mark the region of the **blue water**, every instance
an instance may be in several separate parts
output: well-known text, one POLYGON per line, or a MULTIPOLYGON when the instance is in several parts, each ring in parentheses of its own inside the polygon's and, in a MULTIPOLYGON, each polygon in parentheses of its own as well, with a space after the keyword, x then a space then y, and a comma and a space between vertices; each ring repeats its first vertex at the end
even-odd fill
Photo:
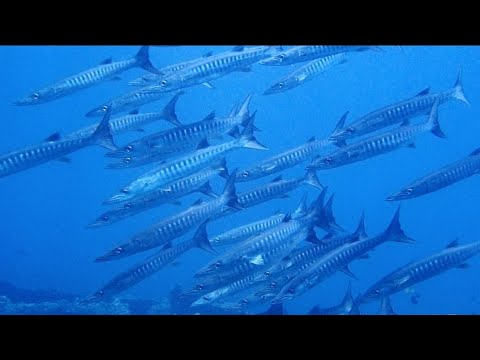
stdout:
MULTIPOLYGON (((244 149, 228 154, 227 161, 230 169, 250 165, 261 159, 303 143, 312 136, 323 138, 328 136, 343 113, 350 110, 348 122, 378 108, 410 97, 427 87, 436 92, 452 87, 462 67, 465 93, 472 106, 453 100, 439 107, 439 121, 448 138, 440 139, 428 133, 419 138, 416 149, 406 148, 362 162, 318 173, 321 182, 335 193, 334 211, 338 224, 353 232, 363 209, 366 214, 366 230, 371 236, 385 230, 398 205, 384 201, 386 197, 418 177, 467 155, 480 145, 480 108, 477 100, 480 96, 480 47, 417 46, 413 47, 384 47, 384 52, 366 52, 350 54, 347 63, 334 67, 302 86, 280 94, 260 96, 269 86, 298 66, 268 67, 255 64, 251 73, 235 72, 213 82, 214 90, 202 86, 191 88, 178 102, 177 111, 179 119, 186 123, 200 120, 213 110, 220 116, 228 114, 233 105, 253 93, 251 110, 258 110, 256 124, 263 131, 257 135, 258 140, 270 148, 269 152, 244 149)), ((103 168, 109 161, 102 147, 93 146, 71 154, 72 164, 52 162, 0 179, 0 233, 2 238, 0 256, 0 279, 23 289, 37 290, 50 289, 83 297, 92 294, 118 273, 147 257, 151 252, 108 263, 94 263, 93 260, 163 218, 182 210, 199 198, 198 194, 182 198, 182 206, 165 205, 110 226, 97 229, 84 228, 107 208, 100 203, 150 167, 122 170, 107 170, 103 168)), ((2 130, 0 134, 0 154, 40 142, 55 131, 66 133, 98 121, 84 116, 86 112, 112 98, 132 89, 126 83, 146 72, 135 68, 121 75, 123 81, 110 81, 52 102, 30 107, 15 107, 10 103, 48 84, 96 65, 106 58, 127 59, 134 55, 139 47, 91 46, 2 46, 0 50, 0 112, 2 116, 2 130)), ((370 259, 354 261, 349 267, 359 280, 351 279, 339 272, 303 296, 285 305, 289 314, 303 314, 316 304, 326 307, 340 303, 350 280, 354 296, 365 290, 376 280, 405 263, 437 252, 457 237, 461 243, 479 242, 478 212, 480 189, 477 178, 473 177, 440 191, 402 203, 401 222, 406 233, 418 241, 416 245, 385 243, 372 252, 370 259)), ((399 293, 392 297, 392 305, 398 314, 470 314, 480 312, 479 257, 469 260, 471 267, 465 270, 455 269, 416 286, 419 302, 414 305, 410 300, 411 294, 399 293)), ((179 258, 179 264, 167 267, 119 297, 159 301, 165 298, 177 283, 186 288, 192 285, 192 275, 211 259, 211 255, 196 248, 179 258)), ((278 210, 286 212, 294 209, 305 190, 311 202, 318 194, 318 190, 303 186, 290 194, 290 198, 268 202, 207 225, 209 234, 214 235, 235 226, 266 217, 278 210)), ((231 49, 224 46, 151 47, 152 62, 159 67, 199 57, 209 51, 217 53, 231 49)), ((269 177, 238 185, 237 190, 242 191, 267 182, 269 177)), ((304 173, 302 165, 283 172, 284 178, 299 177, 304 173)), ((114 138, 119 145, 143 135, 134 132, 114 138)), ((141 107, 143 112, 161 110, 166 99, 141 107)), ((145 127, 148 132, 169 128, 167 122, 158 122, 145 127)), ((378 302, 362 307, 362 312, 375 313, 378 309, 378 302)), ((215 179, 212 185, 217 193, 222 190, 224 181, 215 179)))

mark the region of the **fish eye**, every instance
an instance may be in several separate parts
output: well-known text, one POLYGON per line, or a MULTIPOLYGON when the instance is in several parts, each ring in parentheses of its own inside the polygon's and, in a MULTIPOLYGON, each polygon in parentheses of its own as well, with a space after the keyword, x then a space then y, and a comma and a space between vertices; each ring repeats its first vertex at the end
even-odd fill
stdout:
POLYGON ((353 134, 355 131, 355 129, 351 127, 347 128, 346 130, 349 134, 353 134))
POLYGON ((33 95, 32 93, 32 98, 35 100, 39 99, 39 94, 38 93, 34 93, 33 95))
POLYGON ((288 293, 293 294, 295 293, 295 289, 294 288, 290 288, 288 291, 288 293))
POLYGON ((249 171, 245 171, 242 173, 242 177, 246 178, 247 177, 251 174, 250 173, 249 171))
POLYGON ((103 296, 104 295, 104 291, 103 290, 99 290, 96 294, 98 296, 103 296))
POLYGON ((408 195, 412 194, 413 193, 413 189, 412 188, 408 188, 406 191, 408 195))
POLYGON ((108 107, 109 106, 105 105, 101 107, 101 110, 104 112, 106 112, 108 108, 108 107))
POLYGON ((278 87, 281 88, 283 88, 284 84, 285 83, 281 82, 279 84, 278 82, 278 87))
POLYGON ((220 262, 218 262, 214 264, 214 268, 216 269, 220 268, 221 265, 220 262))
POLYGON ((204 289, 204 285, 202 284, 198 284, 196 287, 197 290, 203 290, 204 289))
POLYGON ((121 254, 123 252, 123 248, 121 247, 119 247, 115 249, 115 254, 121 254))
POLYGON ((122 193, 127 194, 129 193, 129 190, 126 188, 125 188, 121 190, 122 193))
POLYGON ((105 215, 102 217, 103 222, 104 221, 109 221, 109 216, 105 215))
POLYGON ((124 206, 124 208, 128 209, 132 207, 132 203, 126 203, 124 206))
POLYGON ((276 282, 272 282, 271 285, 271 287, 275 288, 277 285, 277 283, 276 282))
POLYGON ((241 303, 244 305, 247 305, 248 304, 248 300, 247 299, 243 299, 242 301, 241 299, 241 303))
POLYGON ((268 277, 272 274, 268 271, 267 271, 263 274, 268 277))
POLYGON ((124 163, 128 163, 127 164, 131 162, 132 159, 129 157, 128 157, 124 159, 124 163))
POLYGON ((283 60, 285 58, 285 54, 282 54, 278 55, 279 60, 283 60))
POLYGON ((375 289, 374 293, 375 295, 379 295, 380 294, 380 290, 379 289, 375 289))
POLYGON ((327 157, 325 160, 325 161, 327 164, 331 164, 333 161, 334 160, 330 157, 327 157))
POLYGON ((132 145, 128 145, 125 149, 127 152, 131 152, 133 150, 133 146, 132 145))
POLYGON ((165 80, 164 80, 159 84, 163 87, 165 87, 167 85, 167 81, 165 80))

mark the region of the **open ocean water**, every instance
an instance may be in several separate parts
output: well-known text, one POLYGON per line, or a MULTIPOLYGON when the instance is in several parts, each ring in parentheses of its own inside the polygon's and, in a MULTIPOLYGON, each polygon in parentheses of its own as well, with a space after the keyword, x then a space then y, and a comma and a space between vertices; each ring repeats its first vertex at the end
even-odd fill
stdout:
MULTIPOLYGON (((363 210, 368 235, 377 235, 386 229, 398 206, 398 202, 386 202, 385 198, 417 178, 466 156, 480 146, 480 82, 480 46, 380 46, 383 51, 348 52, 346 62, 332 67, 300 86, 278 94, 262 95, 265 90, 284 76, 303 65, 273 66, 253 65, 250 71, 236 71, 211 82, 213 89, 201 85, 185 89, 175 109, 181 123, 200 121, 213 111, 218 116, 227 116, 234 105, 253 93, 249 112, 257 111, 255 125, 262 130, 254 136, 270 150, 240 149, 226 155, 228 169, 244 168, 268 157, 302 144, 314 135, 318 139, 328 138, 342 115, 349 110, 347 124, 374 110, 414 96, 427 87, 434 93, 452 88, 461 69, 465 95, 471 106, 454 99, 438 107, 439 122, 447 138, 441 139, 428 132, 418 137, 415 148, 405 147, 389 153, 342 167, 317 171, 318 179, 335 195, 333 210, 337 223, 353 233, 363 210)), ((142 282, 108 300, 86 305, 78 302, 99 290, 113 277, 154 253, 157 249, 109 262, 94 263, 94 260, 155 223, 187 208, 199 198, 210 199, 198 193, 183 197, 180 205, 166 204, 105 227, 90 229, 85 227, 109 208, 101 203, 138 176, 151 169, 153 165, 121 170, 104 168, 115 159, 104 157, 107 149, 91 145, 70 155, 71 163, 52 161, 0 179, 0 232, 3 238, 0 255, 0 314, 55 313, 131 314, 136 313, 169 314, 174 312, 168 303, 172 290, 179 285, 186 291, 194 285, 193 275, 214 257, 207 252, 195 248, 142 282)), ((121 74, 121 80, 108 81, 50 102, 33 106, 13 106, 13 102, 63 78, 95 66, 110 56, 114 61, 132 58, 139 48, 128 46, 1 46, 0 51, 0 112, 2 116, 0 154, 40 143, 56 131, 63 135, 101 120, 84 116, 87 112, 114 97, 134 89, 127 82, 148 73, 136 67, 121 74)), ((287 314, 306 314, 315 304, 324 308, 340 304, 350 281, 354 298, 383 276, 407 263, 439 252, 455 239, 464 244, 480 241, 478 222, 480 191, 474 176, 435 192, 401 202, 400 222, 406 234, 418 242, 414 244, 387 242, 369 252, 371 258, 352 261, 349 268, 357 280, 340 271, 306 293, 283 305, 287 314)), ((469 269, 454 269, 391 296, 392 308, 398 314, 472 314, 480 312, 479 256, 469 259, 469 269)), ((269 201, 206 224, 209 236, 271 215, 277 211, 293 212, 305 192, 310 204, 321 191, 307 185, 290 192, 289 197, 269 201)), ((198 58, 210 51, 216 54, 231 50, 233 46, 151 46, 150 58, 156 68, 198 58)), ((286 179, 303 177, 308 161, 274 175, 236 185, 238 193, 266 183, 280 174, 286 179)), ((145 133, 134 131, 114 137, 115 143, 120 146, 153 132, 165 130, 174 126, 161 120, 144 127, 145 133)), ((174 93, 141 107, 140 112, 160 111, 174 93)), ((378 313, 379 301, 361 306, 361 313, 372 314, 378 313)), ((226 181, 216 176, 210 185, 220 194, 226 181)), ((175 240, 174 244, 191 239, 196 226, 189 233, 175 240)), ((266 311, 266 303, 249 311, 254 314, 266 311)), ((428 116, 420 116, 415 122, 425 121, 428 116)), ((325 231, 317 230, 318 237, 324 237, 325 231)), ((322 154, 335 150, 331 145, 322 154)), ((213 307, 208 313, 217 313, 213 307)))

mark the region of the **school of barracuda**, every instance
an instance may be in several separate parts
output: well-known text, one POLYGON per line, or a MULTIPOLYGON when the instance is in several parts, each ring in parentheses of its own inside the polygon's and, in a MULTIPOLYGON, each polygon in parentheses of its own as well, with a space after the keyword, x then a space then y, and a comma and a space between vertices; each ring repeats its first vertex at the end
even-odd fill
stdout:
MULTIPOLYGON (((400 205, 391 216, 391 222, 378 234, 368 235, 364 227, 369 214, 351 214, 359 218, 358 228, 352 233, 336 223, 334 212, 334 195, 329 186, 318 180, 317 172, 361 161, 405 147, 415 147, 415 139, 428 133, 444 139, 438 114, 439 107, 452 99, 469 104, 463 90, 461 69, 452 88, 434 93, 426 88, 413 97, 390 104, 348 122, 348 111, 338 121, 330 136, 323 139, 311 138, 304 143, 281 152, 268 147, 268 139, 261 131, 261 116, 250 108, 257 94, 244 94, 227 114, 219 116, 213 111, 201 121, 186 123, 177 118, 176 106, 189 87, 200 86, 213 87, 212 82, 233 72, 252 72, 268 66, 280 69, 288 64, 290 71, 261 94, 271 96, 297 87, 335 66, 348 66, 348 57, 355 53, 386 51, 379 46, 237 46, 223 53, 208 52, 201 57, 157 69, 149 60, 149 46, 142 46, 133 58, 115 62, 110 58, 96 66, 35 91, 13 103, 17 106, 29 106, 46 103, 110 80, 118 80, 121 73, 137 67, 147 70, 143 76, 129 82, 132 90, 111 99, 86 113, 87 117, 102 117, 99 122, 66 135, 53 134, 39 144, 22 148, 0 156, 0 176, 5 177, 50 161, 69 162, 71 153, 91 145, 98 145, 110 150, 105 155, 113 161, 106 169, 127 169, 145 166, 145 171, 105 197, 103 204, 113 206, 85 227, 90 228, 106 227, 145 211, 167 204, 180 204, 180 198, 196 192, 207 196, 173 215, 161 219, 139 233, 119 239, 118 246, 97 257, 96 262, 116 261, 134 254, 153 251, 146 259, 118 274, 82 300, 83 304, 113 301, 120 294, 151 277, 193 248, 200 248, 211 254, 211 260, 192 275, 192 288, 176 290, 176 313, 193 314, 213 314, 217 313, 279 315, 289 313, 285 304, 311 290, 339 271, 356 280, 348 265, 354 261, 374 256, 371 251, 386 242, 402 243, 394 246, 414 246, 415 240, 408 236, 408 225, 402 224, 400 205), (208 234, 211 223, 271 200, 285 197, 294 190, 305 185, 318 192, 309 202, 304 195, 296 209, 276 213, 218 234, 208 234), (141 131, 145 125, 159 120, 169 123, 166 130, 146 135, 127 144, 116 144, 113 137, 131 131, 141 131), (229 162, 228 153, 241 150, 266 152, 263 160, 242 169, 229 162), (140 113, 137 107, 162 99, 166 102, 162 111, 155 113, 140 113), (237 193, 236 183, 256 180, 275 174, 275 178, 237 193), (215 194, 209 182, 217 176, 225 179, 223 192, 215 194), (280 172, 295 167, 299 169, 297 178, 284 179, 280 172), (116 113, 126 114, 110 119, 116 113), (424 121, 412 122, 422 116, 424 121)), ((362 314, 361 305, 378 300, 379 315, 395 315, 390 298, 395 294, 453 268, 468 268, 467 261, 480 252, 480 241, 463 245, 454 240, 444 249, 426 258, 416 260, 382 277, 362 293, 353 296, 350 283, 342 301, 331 308, 312 307, 308 315, 333 315, 362 314)), ((398 201, 428 195, 480 172, 480 147, 464 158, 436 170, 392 193, 385 201, 398 201)))

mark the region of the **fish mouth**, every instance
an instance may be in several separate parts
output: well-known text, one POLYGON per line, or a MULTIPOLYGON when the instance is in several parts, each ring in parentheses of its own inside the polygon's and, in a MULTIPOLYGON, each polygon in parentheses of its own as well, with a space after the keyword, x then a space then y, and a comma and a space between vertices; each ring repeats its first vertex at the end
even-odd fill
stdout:
POLYGON ((14 106, 24 106, 33 105, 37 103, 31 101, 28 99, 20 99, 22 100, 17 100, 12 102, 11 104, 14 106))
POLYGON ((270 88, 266 90, 265 90, 262 95, 270 95, 279 93, 282 91, 280 91, 275 88, 270 88))
POLYGON ((264 59, 260 61, 259 62, 260 65, 264 65, 271 66, 280 65, 281 62, 277 59, 274 57, 269 57, 271 58, 264 59))
POLYGON ((213 302, 214 299, 206 297, 207 296, 202 296, 190 305, 192 307, 209 304, 209 303, 213 302))
POLYGON ((272 305, 277 305, 282 304, 287 301, 292 299, 294 297, 287 295, 282 296, 277 298, 274 298, 271 302, 272 305))
POLYGON ((106 222, 102 220, 96 220, 96 221, 89 224, 84 227, 87 229, 92 229, 101 227, 111 224, 108 222, 106 222))
POLYGON ((135 164, 130 163, 120 162, 118 163, 113 163, 109 164, 104 167, 106 169, 123 169, 132 167, 135 164))
POLYGON ((103 110, 102 111, 102 107, 100 107, 86 113, 85 116, 88 117, 96 117, 105 116, 103 115, 107 112, 103 110))
POLYGON ((94 261, 94 263, 107 262, 113 260, 115 260, 123 256, 120 255, 122 254, 117 254, 114 249, 113 251, 111 251, 106 254, 96 258, 94 261))
POLYGON ((131 199, 131 196, 121 193, 122 194, 117 194, 113 196, 108 199, 104 200, 102 204, 105 205, 109 205, 119 203, 131 199))
POLYGON ((114 150, 116 151, 108 152, 105 155, 105 157, 114 158, 122 158, 127 157, 132 154, 124 150, 114 150))
POLYGON ((399 201, 407 199, 409 199, 409 197, 405 195, 400 192, 391 195, 385 198, 385 201, 399 201))

